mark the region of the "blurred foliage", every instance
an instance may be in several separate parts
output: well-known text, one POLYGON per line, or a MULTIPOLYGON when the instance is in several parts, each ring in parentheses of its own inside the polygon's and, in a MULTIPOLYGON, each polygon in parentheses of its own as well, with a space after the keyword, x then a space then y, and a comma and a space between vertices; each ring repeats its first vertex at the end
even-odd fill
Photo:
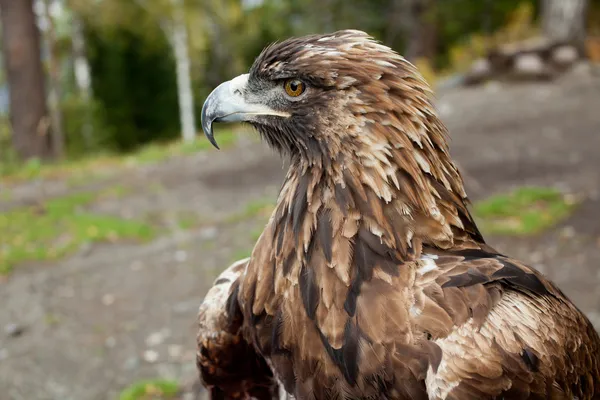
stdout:
POLYGON ((596 63, 600 63, 600 1, 596 0, 591 2, 589 7, 588 20, 588 32, 589 36, 585 43, 586 49, 587 54, 591 61, 596 63))
MULTIPOLYGON (((41 179, 59 179, 65 181, 71 190, 86 187, 84 191, 38 201, 33 205, 10 207, 0 213, 0 275, 10 272, 17 264, 30 261, 52 261, 68 255, 87 245, 99 242, 114 242, 126 240, 146 241, 151 239, 164 228, 174 228, 168 223, 169 218, 174 219, 176 228, 186 230, 200 225, 203 221, 196 213, 179 211, 173 215, 143 215, 136 219, 127 219, 116 216, 95 213, 93 207, 97 201, 120 199, 130 194, 128 187, 98 185, 99 189, 90 189, 88 185, 95 180, 124 173, 124 169, 162 161, 170 158, 202 151, 213 147, 205 138, 191 143, 173 142, 167 145, 151 144, 130 155, 102 155, 46 165, 34 158, 23 164, 14 164, 15 168, 2 178, 0 183, 4 186, 0 192, 0 202, 10 202, 14 199, 10 190, 11 183, 41 179)), ((238 134, 232 131, 218 132, 218 141, 224 149, 236 142, 238 134)), ((249 206, 248 214, 258 212, 254 206, 249 206)))
POLYGON ((257 217, 261 217, 268 218, 271 214, 275 207, 274 201, 271 199, 261 199, 259 200, 251 201, 246 205, 244 209, 237 213, 231 215, 227 218, 227 222, 236 222, 247 219, 257 217))
POLYGON ((596 0, 591 0, 589 6, 587 22, 587 28, 589 35, 596 36, 600 35, 600 1, 596 0))
POLYGON ((516 8, 509 9, 505 18, 505 23, 491 33, 487 33, 478 31, 468 35, 449 48, 447 53, 448 61, 444 67, 445 71, 441 74, 467 70, 475 60, 484 56, 488 50, 498 45, 502 44, 515 42, 533 37, 539 34, 539 29, 535 22, 535 9, 534 4, 528 1, 521 1, 516 8))
MULTIPOLYGON (((98 154, 91 156, 76 158, 61 162, 44 165, 37 159, 32 159, 25 163, 11 162, 0 163, 0 177, 2 182, 8 184, 37 179, 60 179, 67 180, 71 185, 75 186, 80 183, 84 184, 93 179, 101 178, 111 174, 122 173, 124 168, 156 163, 176 157, 192 154, 214 148, 206 138, 201 138, 191 143, 186 143, 178 140, 167 143, 154 143, 146 145, 127 155, 115 153, 98 154)), ((236 143, 239 134, 235 131, 229 130, 219 130, 216 137, 220 147, 224 149, 230 147, 236 143)))
MULTIPOLYGON (((95 141, 102 148, 128 150, 150 141, 173 138, 178 135, 177 103, 173 57, 165 36, 170 10, 169 1, 126 1, 106 0, 102 10, 81 10, 88 18, 88 44, 93 76, 93 86, 101 117, 106 127, 95 141)), ((187 25, 189 32, 194 91, 196 96, 195 111, 199 115, 204 97, 222 81, 245 71, 266 44, 291 36, 349 28, 363 29, 401 52, 407 44, 406 13, 400 0, 355 0, 350 2, 338 0, 265 0, 250 7, 240 0, 213 1, 185 3, 187 25)), ((465 69, 466 64, 485 50, 490 41, 485 35, 500 30, 493 40, 501 40, 530 25, 536 10, 536 0, 497 0, 491 1, 469 0, 433 1, 425 17, 435 29, 434 58, 415 60, 429 80, 433 80, 437 70, 449 67, 465 69), (515 16, 515 9, 520 3, 522 11, 515 16)))
MULTIPOLYGON (((405 55, 416 40, 421 42, 421 51, 412 59, 429 81, 435 81, 437 76, 463 70, 493 45, 521 39, 536 34, 540 0, 427 0, 421 3, 425 9, 418 13, 408 0, 229 0, 181 0, 187 32, 197 121, 206 95, 221 82, 247 70, 255 58, 267 44, 293 36, 349 28, 362 29, 405 55)), ((57 20, 57 46, 61 55, 63 95, 61 100, 69 156, 110 151, 129 151, 148 143, 174 139, 180 135, 175 65, 172 46, 169 42, 174 22, 174 0, 67 0, 67 16, 57 20), (77 96, 71 59, 70 15, 81 19, 85 24, 86 52, 91 65, 93 101, 87 102, 77 96), (83 128, 89 121, 93 126, 93 140, 83 140, 83 128)), ((0 120, 0 163, 13 160, 4 124, 0 120)), ((600 32, 600 6, 596 0, 590 8, 590 32, 600 32)), ((598 40, 588 42, 588 53, 600 58, 598 40)))
POLYGON ((112 193, 101 194, 84 192, 47 200, 32 206, 15 208, 8 211, 0 213, 0 229, 3 233, 0 237, 0 274, 9 272, 15 264, 27 261, 41 261, 54 260, 79 249, 85 244, 103 241, 115 241, 125 239, 147 240, 152 238, 155 232, 153 227, 141 221, 123 219, 114 216, 95 214, 86 210, 85 206, 103 195, 112 195, 112 193))
POLYGON ((61 108, 64 124, 63 128, 65 133, 66 146, 67 152, 72 158, 97 149, 109 148, 107 141, 111 140, 107 132, 112 132, 106 121, 103 117, 101 105, 98 99, 85 100, 71 91, 61 100, 61 108), (90 133, 89 144, 83 133, 89 123, 90 133))
POLYGON ((498 195, 476 203, 474 207, 474 213, 482 230, 488 234, 523 235, 537 234, 555 225, 569 216, 577 205, 575 199, 571 196, 566 196, 554 188, 534 187, 522 187, 508 194, 498 195))
MULTIPOLYGON (((100 106, 100 112, 106 125, 99 142, 110 148, 126 151, 149 142, 178 137, 178 111, 174 61, 166 39, 155 25, 154 32, 143 35, 135 31, 122 28, 99 31, 89 28, 87 34, 88 54, 92 72, 92 89, 96 99, 100 106)), ((145 13, 140 8, 139 13, 145 13)))
MULTIPOLYGON (((438 33, 440 42, 437 54, 436 66, 442 68, 450 66, 454 61, 451 56, 451 49, 464 41, 473 41, 472 37, 490 36, 497 32, 512 32, 531 26, 531 16, 537 15, 539 11, 539 0, 449 0, 447 1, 439 1, 435 4, 438 9, 437 19, 439 32, 438 33)), ((517 37, 505 37, 501 34, 495 38, 503 42, 519 39, 517 37)))
POLYGON ((12 165, 17 161, 16 156, 13 150, 12 146, 10 124, 9 118, 5 115, 1 115, 0 118, 0 174, 2 171, 2 167, 8 165, 12 165))
POLYGON ((121 392, 119 396, 119 400, 162 400, 175 399, 179 391, 179 385, 177 382, 168 380, 150 380, 146 381, 141 381, 133 384, 121 392))
POLYGON ((586 40, 586 49, 587 55, 591 61, 597 64, 600 63, 600 35, 595 37, 591 37, 586 40))

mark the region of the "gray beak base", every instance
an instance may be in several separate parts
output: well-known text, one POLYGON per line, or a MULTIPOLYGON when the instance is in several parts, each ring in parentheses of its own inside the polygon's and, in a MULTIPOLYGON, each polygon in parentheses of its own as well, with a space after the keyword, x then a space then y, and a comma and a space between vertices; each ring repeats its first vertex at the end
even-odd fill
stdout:
POLYGON ((248 74, 243 74, 229 81, 222 83, 210 93, 203 105, 201 117, 201 125, 206 136, 213 146, 219 149, 217 142, 214 138, 213 125, 214 122, 239 122, 248 121, 252 116, 261 115, 271 115, 283 117, 289 117, 288 113, 276 111, 261 103, 251 103, 247 102, 244 96, 248 79, 248 74))

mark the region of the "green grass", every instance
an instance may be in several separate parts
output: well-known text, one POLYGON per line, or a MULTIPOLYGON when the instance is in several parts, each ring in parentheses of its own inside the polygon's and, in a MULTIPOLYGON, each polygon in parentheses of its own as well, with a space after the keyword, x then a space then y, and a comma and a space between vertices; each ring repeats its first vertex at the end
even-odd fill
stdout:
POLYGON ((174 399, 179 391, 179 384, 176 382, 168 380, 150 380, 144 381, 137 382, 122 391, 119 396, 119 400, 161 400, 174 399))
POLYGON ((272 212, 275 206, 275 200, 271 199, 260 199, 258 200, 254 200, 247 203, 244 209, 239 212, 235 213, 231 215, 227 218, 227 222, 237 222, 251 218, 261 216, 268 217, 272 212))
POLYGON ((11 200, 13 196, 12 192, 9 190, 5 188, 2 188, 0 191, 0 201, 5 201, 7 202, 11 200))
POLYGON ((124 219, 113 216, 96 214, 86 211, 85 206, 104 194, 85 192, 52 199, 38 205, 17 208, 0 214, 0 274, 9 272, 16 264, 27 261, 41 261, 54 260, 74 252, 84 244, 105 241, 113 242, 124 239, 130 239, 144 241, 153 238, 155 234, 154 227, 142 221, 124 219))
POLYGON ((552 188, 534 187, 522 187, 508 194, 498 195, 474 204, 474 213, 483 231, 490 234, 513 235, 530 235, 539 233, 555 225, 569 216, 576 206, 575 202, 567 198, 560 192, 552 188))
POLYGON ((192 211, 181 211, 176 214, 176 222, 179 229, 184 230, 189 230, 197 227, 201 224, 201 220, 200 216, 196 213, 192 211))
MULTIPOLYGON (((253 246, 248 248, 242 248, 238 249, 233 252, 232 257, 231 263, 238 261, 238 260, 246 258, 251 256, 253 250, 253 246)), ((261 226, 254 229, 250 232, 250 238, 253 243, 257 242, 265 227, 261 225, 261 226)))
POLYGON ((249 249, 239 249, 234 252, 231 259, 230 263, 233 263, 242 259, 244 259, 250 257, 252 253, 253 249, 251 248, 249 249))
MULTIPOLYGON (((6 182, 19 182, 36 179, 65 179, 73 185, 89 181, 90 177, 100 177, 116 171, 123 167, 134 166, 158 163, 174 157, 187 155, 212 149, 212 145, 203 137, 199 137, 193 143, 187 143, 177 141, 166 144, 151 144, 143 147, 134 153, 128 155, 118 154, 99 154, 78 159, 68 160, 56 163, 45 164, 34 158, 24 163, 0 163, 0 178, 6 182)), ((230 147, 236 143, 238 135, 234 130, 224 130, 218 134, 218 142, 222 149, 230 147)))
MULTIPOLYGON (((126 163, 132 163, 137 165, 157 163, 176 156, 193 154, 199 152, 214 149, 211 143, 204 138, 199 138, 191 143, 187 143, 178 141, 167 145, 155 144, 149 145, 144 147, 139 151, 132 155, 124 158, 126 163)), ((230 147, 236 143, 237 135, 232 131, 225 131, 218 134, 218 138, 219 148, 224 149, 230 147)))
POLYGON ((131 188, 120 185, 113 185, 101 193, 102 197, 106 197, 114 199, 121 199, 125 197, 129 194, 131 193, 131 188))
POLYGON ((250 232, 251 240, 254 242, 258 241, 264 230, 264 226, 260 226, 260 227, 254 229, 250 232))
MULTIPOLYGON (((258 199, 260 200, 249 201, 243 210, 228 217, 226 222, 231 223, 235 223, 254 218, 265 218, 265 221, 271 214, 275 206, 275 201, 271 199, 258 199)), ((249 248, 243 248, 233 251, 231 263, 241 259, 249 257, 252 253, 253 247, 249 248)), ((264 224, 261 224, 250 231, 249 236, 253 243, 258 240, 264 229, 264 224)))

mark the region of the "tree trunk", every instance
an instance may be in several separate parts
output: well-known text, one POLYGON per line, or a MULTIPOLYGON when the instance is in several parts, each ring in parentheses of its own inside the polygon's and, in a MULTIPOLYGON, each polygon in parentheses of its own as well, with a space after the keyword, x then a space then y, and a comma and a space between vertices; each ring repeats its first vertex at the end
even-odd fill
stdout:
POLYGON ((52 155, 50 135, 46 104, 46 96, 44 84, 44 74, 42 66, 40 48, 40 36, 33 8, 33 0, 0 0, 0 19, 3 31, 2 38, 6 73, 9 87, 10 103, 10 117, 12 128, 12 137, 13 145, 18 155, 23 159, 35 157, 48 158, 52 155))
POLYGON ((49 103, 52 132, 52 144, 54 155, 58 158, 63 158, 65 149, 65 140, 63 126, 63 121, 60 100, 61 102, 61 88, 59 64, 59 57, 56 44, 56 36, 54 20, 49 10, 53 0, 43 0, 43 14, 47 21, 47 27, 44 34, 46 47, 48 51, 49 87, 49 103))
POLYGON ((585 17, 588 5, 588 0, 543 0, 542 5, 542 16, 544 33, 549 39, 560 41, 569 41, 581 45, 585 37, 585 17))
MULTIPOLYGON (((188 50, 188 39, 183 0, 171 0, 172 10, 172 18, 159 18, 159 24, 171 46, 175 59, 179 110, 180 116, 180 123, 184 142, 191 142, 195 140, 196 130, 195 120, 193 91, 190 70, 190 60, 188 50)), ((142 0, 136 0, 137 4, 148 10, 148 5, 146 1, 142 0)))
POLYGON ((435 21, 432 14, 432 10, 434 5, 434 0, 411 0, 407 2, 406 19, 406 27, 405 31, 408 39, 405 57, 412 61, 421 58, 431 58, 435 56, 436 36, 437 38, 435 21))
POLYGON ((390 0, 389 5, 388 14, 384 38, 384 42, 393 47, 396 45, 397 38, 402 35, 406 38, 404 42, 405 49, 403 54, 408 60, 413 61, 419 58, 432 58, 435 56, 437 32, 434 15, 432 14, 435 4, 435 0, 390 0))
POLYGON ((180 121, 183 139, 186 142, 194 141, 196 132, 195 123, 193 92, 190 73, 190 61, 188 51, 188 41, 187 32, 182 5, 179 0, 172 0, 174 8, 173 14, 172 35, 171 44, 175 54, 178 95, 178 99, 180 114, 180 121))
POLYGON ((322 28, 324 32, 332 32, 335 30, 335 26, 334 22, 335 18, 334 14, 335 12, 335 5, 333 0, 321 0, 322 11, 321 15, 322 21, 322 28))
POLYGON ((406 26, 407 22, 406 18, 407 0, 391 0, 388 5, 384 39, 385 44, 391 47, 395 47, 396 41, 400 34, 407 30, 406 26))

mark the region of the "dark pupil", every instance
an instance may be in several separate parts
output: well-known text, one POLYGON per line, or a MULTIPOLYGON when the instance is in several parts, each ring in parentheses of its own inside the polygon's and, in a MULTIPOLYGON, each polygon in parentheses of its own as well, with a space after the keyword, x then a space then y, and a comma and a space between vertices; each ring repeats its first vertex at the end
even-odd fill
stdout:
POLYGON ((298 90, 300 86, 299 82, 295 81, 293 81, 290 83, 290 87, 293 92, 299 91, 298 90))

